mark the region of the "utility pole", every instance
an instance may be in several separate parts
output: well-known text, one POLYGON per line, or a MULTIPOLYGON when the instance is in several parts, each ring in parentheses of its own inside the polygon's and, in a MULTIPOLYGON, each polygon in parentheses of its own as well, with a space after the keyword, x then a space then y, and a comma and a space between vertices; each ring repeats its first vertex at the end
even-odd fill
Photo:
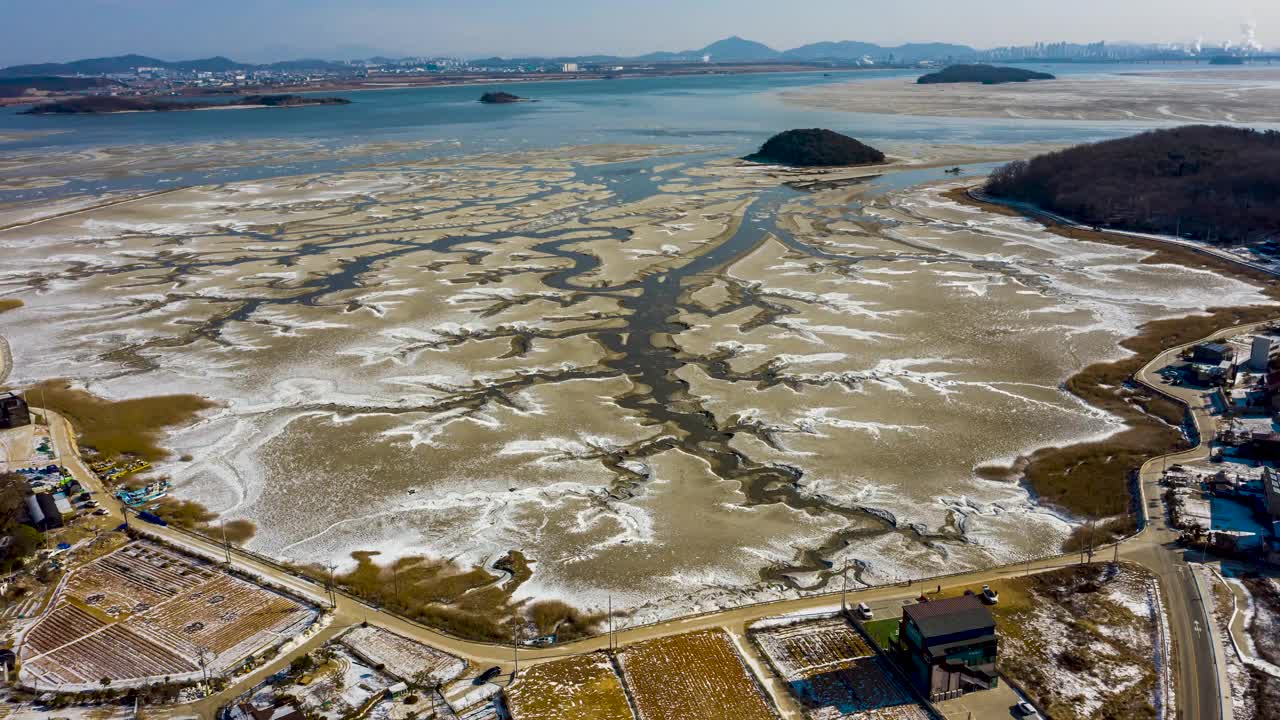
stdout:
POLYGON ((513 663, 512 682, 514 682, 518 673, 518 637, 520 625, 519 618, 513 618, 512 636, 513 658, 513 663))
POLYGON ((614 650, 613 614, 612 611, 612 596, 609 592, 608 599, 608 627, 607 631, 608 635, 608 647, 610 651, 614 650))
POLYGON ((326 566, 329 571, 327 586, 327 590, 330 600, 331 608, 336 608, 336 594, 334 588, 334 572, 337 566, 331 562, 326 566))
POLYGON ((847 578, 848 560, 846 559, 843 564, 842 571, 841 611, 842 609, 842 614, 847 614, 847 603, 846 599, 847 595, 847 578))
POLYGON ((225 524, 225 520, 220 520, 220 524, 222 533, 222 541, 226 565, 231 566, 231 558, 229 544, 226 533, 225 524))

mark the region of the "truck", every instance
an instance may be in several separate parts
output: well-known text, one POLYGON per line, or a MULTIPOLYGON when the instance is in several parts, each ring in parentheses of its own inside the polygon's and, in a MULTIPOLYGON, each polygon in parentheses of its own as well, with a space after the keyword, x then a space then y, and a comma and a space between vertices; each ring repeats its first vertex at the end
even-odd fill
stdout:
POLYGON ((143 521, 163 527, 167 527, 168 522, 148 511, 141 511, 137 513, 137 517, 143 521))

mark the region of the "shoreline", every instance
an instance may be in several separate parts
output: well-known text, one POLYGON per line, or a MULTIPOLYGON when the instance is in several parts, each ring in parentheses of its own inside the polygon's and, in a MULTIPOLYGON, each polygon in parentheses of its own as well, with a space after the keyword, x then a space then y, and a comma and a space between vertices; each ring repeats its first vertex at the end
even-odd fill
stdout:
MULTIPOLYGON (((636 80, 662 78, 695 78, 752 75, 799 74, 821 73, 828 75, 890 70, 909 70, 913 69, 876 66, 852 68, 828 68, 818 67, 803 69, 792 66, 777 69, 755 68, 749 69, 724 69, 716 71, 635 73, 614 75, 609 73, 578 73, 573 75, 551 74, 547 77, 532 75, 514 75, 510 77, 498 77, 492 76, 424 82, 398 81, 383 83, 340 82, 311 85, 247 86, 234 93, 192 93, 178 95, 183 98, 228 97, 261 94, 382 91, 453 87, 488 86, 507 84, 520 85, 547 83, 565 83, 636 80)), ((84 97, 83 93, 25 98, 0 98, 0 108, 55 102, 77 97, 84 97)), ((142 98, 171 96, 155 94, 136 96, 142 98)))
MULTIPOLYGON (((104 116, 108 115, 197 112, 202 111, 246 110, 257 109, 291 109, 312 107, 341 106, 349 103, 308 102, 295 104, 279 105, 234 103, 206 105, 196 105, 189 107, 175 106, 177 107, 77 112, 36 112, 26 111, 18 114, 25 114, 41 116, 104 116)), ((35 103, 32 107, 37 107, 42 104, 57 104, 56 100, 51 103, 35 103)))

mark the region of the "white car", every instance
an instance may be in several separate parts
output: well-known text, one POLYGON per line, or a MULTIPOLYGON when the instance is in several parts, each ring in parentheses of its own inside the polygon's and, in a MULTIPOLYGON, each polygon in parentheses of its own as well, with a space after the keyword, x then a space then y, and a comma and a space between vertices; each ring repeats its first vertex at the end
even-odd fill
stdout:
POLYGON ((873 612, 869 606, 864 602, 858 604, 856 609, 859 617, 864 621, 873 619, 873 612))
POLYGON ((1036 709, 1028 701, 1021 701, 1014 707, 1017 714, 1028 720, 1037 720, 1041 717, 1036 709))

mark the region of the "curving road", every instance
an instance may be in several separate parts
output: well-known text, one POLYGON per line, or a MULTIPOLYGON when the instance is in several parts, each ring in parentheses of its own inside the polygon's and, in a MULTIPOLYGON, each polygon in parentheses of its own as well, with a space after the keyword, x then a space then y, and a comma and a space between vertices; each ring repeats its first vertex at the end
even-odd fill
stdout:
MULTIPOLYGON (((1124 559, 1142 564, 1158 576, 1164 594, 1177 660, 1177 701, 1183 717, 1230 719, 1230 690, 1215 625, 1209 620, 1193 575, 1183 555, 1172 546, 1178 534, 1167 526, 1158 481, 1166 464, 1207 459, 1214 422, 1197 391, 1164 385, 1156 372, 1192 343, 1163 352, 1134 376, 1138 382, 1189 407, 1201 441, 1196 448, 1149 461, 1139 470, 1144 529, 1120 544, 1119 553, 1124 559)), ((332 622, 309 640, 254 672, 238 679, 226 691, 191 705, 173 709, 174 714, 213 718, 218 708, 289 663, 292 658, 312 650, 353 625, 365 622, 386 628, 468 660, 473 673, 496 664, 509 674, 514 667, 512 647, 457 638, 382 611, 350 596, 338 592, 332 622)), ((625 629, 615 632, 614 643, 624 645, 651 638, 721 626, 740 638, 747 623, 769 616, 817 611, 839 605, 840 594, 835 592, 794 600, 769 602, 625 629)), ((915 599, 924 589, 969 587, 999 579, 1017 577, 1076 564, 1075 554, 904 584, 849 592, 849 603, 866 602, 877 610, 894 609, 915 599)), ((293 575, 272 564, 232 548, 232 566, 322 604, 329 605, 324 587, 293 575)), ((60 458, 81 485, 107 498, 102 482, 82 462, 73 430, 66 419, 50 410, 51 435, 60 458)), ((132 521, 135 528, 162 541, 221 562, 225 552, 219 543, 177 530, 132 521)), ((545 649, 519 649, 519 662, 530 663, 607 648, 609 638, 600 636, 545 649)), ((1263 323, 1226 329, 1205 339, 1219 339, 1246 332, 1263 323)), ((122 520, 121 507, 103 502, 113 518, 122 520)), ((785 714, 793 714, 783 701, 785 714)))

